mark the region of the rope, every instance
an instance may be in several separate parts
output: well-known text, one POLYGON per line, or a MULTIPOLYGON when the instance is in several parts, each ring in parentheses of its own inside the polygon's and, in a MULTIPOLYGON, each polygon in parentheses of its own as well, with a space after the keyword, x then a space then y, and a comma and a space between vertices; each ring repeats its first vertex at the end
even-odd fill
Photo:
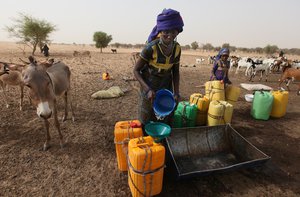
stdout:
POLYGON ((227 123, 225 121, 225 115, 224 117, 225 114, 226 106, 222 103, 219 101, 217 101, 219 105, 220 104, 222 106, 223 112, 222 114, 224 115, 218 116, 208 113, 208 117, 209 116, 214 119, 218 120, 222 120, 225 122, 223 123, 227 123))
POLYGON ((141 170, 134 169, 130 161, 130 159, 126 160, 128 161, 128 166, 132 171, 132 172, 140 175, 143 176, 144 188, 144 192, 140 191, 136 184, 134 182, 131 175, 131 171, 129 169, 129 177, 132 184, 137 191, 143 196, 147 196, 146 186, 146 175, 151 175, 150 180, 150 185, 149 196, 151 196, 153 179, 154 173, 158 172, 161 169, 165 167, 165 165, 164 164, 158 168, 151 170, 152 163, 153 157, 152 158, 153 154, 151 147, 150 148, 147 144, 146 146, 141 146, 142 149, 145 150, 145 157, 143 165, 141 170), (145 168, 148 157, 150 157, 149 166, 148 170, 146 172, 145 168), (149 153, 148 152, 149 149, 149 153), (150 153, 150 155, 148 154, 150 153))

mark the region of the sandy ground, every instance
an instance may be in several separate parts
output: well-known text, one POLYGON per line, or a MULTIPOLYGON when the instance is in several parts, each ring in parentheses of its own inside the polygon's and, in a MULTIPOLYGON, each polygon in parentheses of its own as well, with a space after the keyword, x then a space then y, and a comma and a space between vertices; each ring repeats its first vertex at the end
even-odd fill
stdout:
MULTIPOLYGON (((53 119, 50 119, 50 130, 52 138, 51 147, 48 151, 41 151, 45 136, 43 122, 37 117, 35 109, 30 106, 28 98, 25 96, 24 110, 20 112, 18 103, 19 95, 18 87, 8 87, 8 91, 10 107, 6 108, 2 97, 0 97, 0 104, 1 108, 0 119, 0 196, 131 196, 127 181, 127 174, 119 172, 117 168, 113 133, 115 122, 123 120, 137 119, 137 112, 138 92, 132 87, 138 87, 137 81, 125 82, 122 77, 132 77, 133 64, 130 59, 130 53, 141 49, 118 49, 118 53, 114 54, 106 47, 101 55, 99 50, 87 45, 53 45, 50 48, 51 57, 64 62, 71 67, 72 75, 73 101, 75 105, 76 121, 67 120, 61 124, 63 134, 67 141, 65 149, 60 149, 58 136, 53 124, 53 119), (130 90, 123 97, 104 100, 94 100, 90 97, 92 93, 102 89, 106 89, 114 85, 130 90), (85 57, 72 57, 74 49, 81 52, 87 50, 91 51, 91 58, 85 57), (100 75, 106 71, 112 74, 113 80, 103 81, 100 75)), ((271 157, 271 160, 259 168, 239 170, 223 174, 215 174, 183 181, 174 181, 168 173, 168 165, 165 171, 163 190, 159 196, 300 196, 300 150, 300 98, 296 93, 296 85, 292 83, 286 115, 282 118, 265 121, 254 120, 250 115, 251 104, 244 101, 244 95, 249 92, 243 89, 233 114, 232 126, 258 148, 271 157)), ((187 100, 192 93, 199 92, 204 93, 204 88, 195 87, 205 83, 208 79, 211 66, 205 62, 194 67, 181 67, 181 94, 187 100)), ((30 53, 27 48, 24 55, 21 48, 14 44, 0 42, 0 61, 21 63, 17 58, 26 58, 30 53)), ((197 57, 206 57, 210 53, 198 51, 183 51, 182 58, 182 65, 194 65, 197 57)), ((277 89, 279 74, 272 74, 268 82, 261 83, 277 89)), ((243 74, 235 75, 231 72, 231 80, 236 85, 247 82, 243 74)), ((61 118, 63 112, 62 99, 59 99, 59 114, 61 118)), ((37 52, 36 58, 41 61, 45 58, 37 52)), ((254 80, 258 83, 258 77, 254 80)))

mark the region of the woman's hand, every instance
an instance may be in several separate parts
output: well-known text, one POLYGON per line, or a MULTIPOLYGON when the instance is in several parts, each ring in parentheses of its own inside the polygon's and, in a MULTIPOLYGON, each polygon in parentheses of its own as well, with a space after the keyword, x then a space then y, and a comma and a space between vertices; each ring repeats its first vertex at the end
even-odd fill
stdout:
POLYGON ((174 97, 174 98, 176 102, 177 103, 181 101, 181 96, 179 94, 175 94, 174 97))
POLYGON ((150 103, 152 103, 155 97, 155 92, 154 91, 150 89, 151 90, 148 90, 146 94, 148 99, 152 102, 150 103))

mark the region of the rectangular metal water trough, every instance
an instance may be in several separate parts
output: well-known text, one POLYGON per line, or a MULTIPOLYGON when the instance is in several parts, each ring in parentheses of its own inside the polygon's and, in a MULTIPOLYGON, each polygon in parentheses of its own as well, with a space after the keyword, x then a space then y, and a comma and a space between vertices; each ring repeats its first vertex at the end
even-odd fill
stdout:
POLYGON ((174 165, 176 173, 178 179, 207 175, 214 172, 223 172, 244 167, 254 167, 262 164, 271 158, 249 142, 243 137, 229 124, 226 125, 197 127, 189 128, 180 128, 172 129, 171 135, 166 140, 168 148, 168 152, 174 165))

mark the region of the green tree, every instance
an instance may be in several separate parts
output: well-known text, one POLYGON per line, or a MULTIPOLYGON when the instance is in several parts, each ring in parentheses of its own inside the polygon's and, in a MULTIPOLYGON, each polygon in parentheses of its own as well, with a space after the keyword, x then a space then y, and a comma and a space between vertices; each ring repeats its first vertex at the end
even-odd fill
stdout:
POLYGON ((191 46, 190 45, 187 45, 180 47, 185 50, 187 50, 191 49, 191 46))
POLYGON ((100 48, 100 52, 102 53, 102 48, 106 48, 108 45, 112 40, 112 36, 110 35, 108 35, 104 32, 98 31, 100 32, 95 32, 93 36, 93 41, 97 42, 96 43, 96 48, 100 48))
POLYGON ((48 43, 49 42, 48 38, 50 33, 54 31, 56 31, 56 27, 50 23, 46 21, 31 17, 31 16, 20 13, 19 18, 15 19, 13 19, 14 23, 12 26, 6 26, 5 28, 9 33, 11 37, 15 37, 21 40, 19 42, 24 44, 32 48, 32 54, 33 56, 35 52, 37 48, 37 47, 41 47, 44 43, 48 43))
POLYGON ((230 49, 230 44, 228 43, 224 43, 222 46, 222 48, 226 48, 230 49))
POLYGON ((199 46, 197 42, 196 41, 192 43, 191 42, 191 46, 193 50, 195 50, 199 48, 199 46))
POLYGON ((202 50, 209 50, 210 51, 214 49, 213 45, 209 43, 205 43, 207 44, 203 44, 202 48, 204 49, 202 50))
POLYGON ((267 54, 272 54, 277 52, 279 48, 275 45, 266 45, 268 46, 264 47, 264 52, 267 54))

